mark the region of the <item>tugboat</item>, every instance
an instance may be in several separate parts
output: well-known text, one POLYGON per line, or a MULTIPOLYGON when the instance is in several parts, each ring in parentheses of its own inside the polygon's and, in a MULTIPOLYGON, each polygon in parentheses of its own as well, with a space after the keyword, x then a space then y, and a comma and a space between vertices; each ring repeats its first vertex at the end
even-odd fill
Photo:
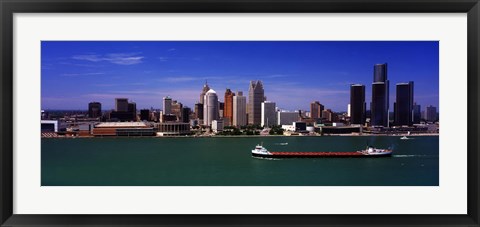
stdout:
POLYGON ((332 157, 336 157, 340 158, 353 157, 357 158, 364 157, 386 157, 391 156, 393 150, 389 149, 378 149, 371 146, 367 146, 366 150, 362 150, 351 152, 275 152, 271 152, 261 145, 257 145, 251 152, 253 157, 272 158, 311 158, 332 157))

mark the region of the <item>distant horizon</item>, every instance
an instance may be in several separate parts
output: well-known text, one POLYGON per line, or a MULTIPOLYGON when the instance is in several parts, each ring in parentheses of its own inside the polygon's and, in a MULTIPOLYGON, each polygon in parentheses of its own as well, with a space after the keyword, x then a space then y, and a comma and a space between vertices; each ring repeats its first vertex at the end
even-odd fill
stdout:
POLYGON ((248 88, 250 80, 262 80, 267 100, 275 102, 277 107, 287 110, 310 110, 310 103, 316 101, 335 112, 347 112, 350 96, 350 84, 362 84, 366 86, 366 96, 367 110, 370 110, 371 93, 373 78, 373 66, 377 64, 388 63, 388 79, 390 83, 390 112, 393 111, 397 83, 414 81, 414 101, 421 106, 422 110, 431 105, 439 109, 439 47, 437 41, 42 41, 41 96, 42 110, 87 111, 89 102, 101 102, 103 111, 114 109, 115 98, 126 98, 137 104, 137 109, 163 109, 162 105, 163 97, 168 96, 193 109, 194 105, 198 100, 204 84, 208 80, 209 87, 216 91, 220 101, 224 102, 224 92, 228 88, 235 92, 242 91, 248 100, 248 88))

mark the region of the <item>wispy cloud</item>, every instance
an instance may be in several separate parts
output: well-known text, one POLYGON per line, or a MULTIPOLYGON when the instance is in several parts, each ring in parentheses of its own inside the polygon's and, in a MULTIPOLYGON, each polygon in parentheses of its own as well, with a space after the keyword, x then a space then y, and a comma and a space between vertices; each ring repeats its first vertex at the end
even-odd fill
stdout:
POLYGON ((194 77, 185 76, 181 76, 177 77, 169 77, 161 79, 158 80, 171 83, 175 83, 186 82, 193 81, 201 79, 202 78, 194 77))
POLYGON ((146 83, 139 82, 137 83, 120 84, 118 83, 110 83, 98 84, 94 84, 94 86, 99 87, 109 87, 126 86, 143 86, 148 84, 146 83))
POLYGON ((112 54, 100 55, 94 54, 82 55, 78 55, 72 56, 72 59, 79 60, 83 60, 93 62, 101 62, 105 61, 113 64, 124 65, 132 65, 142 63, 142 59, 144 59, 144 56, 140 56, 139 53, 110 53, 112 54))
POLYGON ((289 77, 288 75, 278 74, 272 74, 274 75, 270 75, 262 76, 262 78, 273 79, 278 78, 282 78, 289 77))
POLYGON ((171 51, 176 51, 176 49, 175 48, 171 48, 166 51, 173 52, 171 51))
POLYGON ((61 74, 61 76, 67 77, 71 77, 86 76, 90 76, 103 75, 107 73, 100 72, 96 72, 94 73, 69 73, 61 74))

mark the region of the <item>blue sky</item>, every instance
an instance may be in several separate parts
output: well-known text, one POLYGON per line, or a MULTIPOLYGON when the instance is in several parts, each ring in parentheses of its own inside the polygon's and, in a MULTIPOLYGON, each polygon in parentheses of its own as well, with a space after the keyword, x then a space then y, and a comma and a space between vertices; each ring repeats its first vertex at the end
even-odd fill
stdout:
POLYGON ((199 96, 206 79, 211 88, 215 90, 219 96, 219 100, 223 101, 226 88, 248 94, 249 80, 263 80, 267 100, 276 102, 278 107, 289 110, 308 110, 310 101, 318 101, 334 111, 346 111, 350 99, 349 90, 352 83, 366 84, 366 94, 367 108, 371 99, 371 86, 373 79, 373 65, 377 63, 388 63, 388 78, 390 82, 390 103, 392 111, 395 98, 395 83, 414 81, 414 100, 422 106, 422 111, 428 105, 438 106, 439 98, 439 42, 413 41, 275 41, 42 41, 41 85, 42 109, 63 109, 86 110, 89 102, 98 101, 102 103, 102 109, 106 110, 114 108, 114 98, 124 97, 137 103, 137 108, 162 108, 162 98, 168 95, 191 108, 199 100, 199 96))

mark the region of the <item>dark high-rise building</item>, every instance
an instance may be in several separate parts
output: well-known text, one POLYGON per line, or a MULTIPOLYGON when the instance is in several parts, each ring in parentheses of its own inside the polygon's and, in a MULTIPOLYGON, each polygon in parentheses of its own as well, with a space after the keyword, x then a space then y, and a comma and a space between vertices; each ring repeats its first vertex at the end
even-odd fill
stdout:
POLYGON ((115 111, 120 112, 128 112, 128 99, 126 98, 116 98, 115 101, 115 111))
POLYGON ((235 95, 230 89, 226 89, 224 100, 224 106, 223 117, 226 119, 230 119, 226 121, 230 126, 233 121, 233 98, 235 95))
POLYGON ((129 103, 127 98, 116 98, 115 101, 115 111, 112 111, 109 115, 109 119, 112 121, 136 121, 136 103, 132 102, 133 103, 129 103))
POLYGON ((387 63, 383 63, 385 64, 375 64, 374 67, 374 82, 383 82, 387 81, 387 63))
POLYGON ((172 114, 172 98, 169 96, 167 96, 163 98, 163 114, 167 115, 172 114))
POLYGON ((137 120, 137 113, 136 104, 135 102, 131 102, 129 103, 128 104, 128 113, 129 111, 132 115, 132 120, 135 121, 137 120))
POLYGON ((88 116, 91 118, 97 118, 102 117, 101 103, 97 102, 90 102, 88 106, 88 116))
POLYGON ((352 84, 351 86, 350 101, 350 120, 351 124, 364 124, 365 122, 365 111, 366 107, 365 98, 365 86, 360 84, 352 84))
POLYGON ((416 104, 417 103, 414 103, 413 108, 413 123, 415 124, 419 124, 421 119, 421 106, 416 104))
POLYGON ((196 118, 200 119, 198 120, 203 120, 203 104, 201 103, 196 103, 194 109, 195 114, 196 118))
POLYGON ((324 107, 323 105, 318 102, 320 101, 315 101, 310 104, 310 113, 311 118, 315 119, 319 119, 322 118, 322 113, 324 109, 324 107))
POLYGON ((182 110, 182 118, 181 116, 182 122, 187 123, 191 122, 190 121, 190 116, 189 118, 191 110, 189 107, 183 107, 182 110))
POLYGON ((371 125, 376 126, 380 126, 389 127, 388 113, 389 115, 389 81, 387 78, 387 63, 383 64, 378 64, 374 65, 374 81, 372 84, 372 100, 370 108, 371 112, 371 125))
POLYGON ((435 122, 437 119, 437 111, 436 107, 435 107, 431 105, 429 106, 427 106, 426 109, 425 113, 425 117, 428 123, 429 122, 435 122))
POLYGON ((248 111, 248 124, 252 124, 257 125, 261 124, 261 103, 266 100, 264 100, 264 90, 263 85, 261 81, 251 81, 250 83, 249 90, 248 111))
POLYGON ((143 121, 149 121, 151 120, 151 116, 150 111, 149 109, 141 109, 140 112, 140 120, 143 121))
POLYGON ((408 83, 398 83, 396 86, 396 91, 395 114, 395 124, 398 126, 406 125, 408 126, 412 125, 413 121, 413 94, 414 84, 412 80, 408 83))

